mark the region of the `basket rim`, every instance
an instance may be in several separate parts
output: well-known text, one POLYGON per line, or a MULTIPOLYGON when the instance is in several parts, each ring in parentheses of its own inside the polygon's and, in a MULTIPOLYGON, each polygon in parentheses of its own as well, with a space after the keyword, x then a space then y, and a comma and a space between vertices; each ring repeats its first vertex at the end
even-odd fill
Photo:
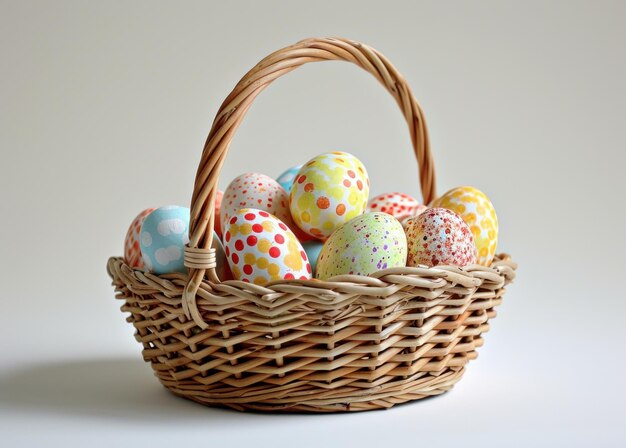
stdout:
MULTIPOLYGON (((469 265, 462 268, 452 266, 391 268, 379 271, 368 276, 347 275, 334 277, 324 281, 316 279, 306 280, 293 279, 273 282, 264 286, 256 285, 237 280, 231 280, 215 283, 205 278, 201 283, 196 294, 198 302, 217 305, 231 297, 269 307, 276 306, 278 302, 274 296, 282 296, 288 294, 307 297, 307 304, 312 302, 328 306, 341 303, 340 296, 345 293, 356 297, 353 303, 357 304, 369 297, 380 301, 379 304, 384 304, 385 298, 394 294, 401 286, 410 286, 417 289, 421 294, 415 294, 415 300, 421 300, 424 304, 437 301, 443 291, 453 289, 458 293, 470 295, 482 287, 491 290, 499 289, 513 281, 516 275, 517 264, 513 262, 508 254, 498 254, 490 267, 478 265, 469 265)), ((189 278, 188 274, 176 273, 159 275, 129 267, 122 257, 110 257, 107 264, 107 270, 110 277, 128 286, 137 281, 145 286, 145 290, 134 287, 134 292, 138 294, 148 294, 152 292, 160 292, 167 297, 181 296, 189 278)))

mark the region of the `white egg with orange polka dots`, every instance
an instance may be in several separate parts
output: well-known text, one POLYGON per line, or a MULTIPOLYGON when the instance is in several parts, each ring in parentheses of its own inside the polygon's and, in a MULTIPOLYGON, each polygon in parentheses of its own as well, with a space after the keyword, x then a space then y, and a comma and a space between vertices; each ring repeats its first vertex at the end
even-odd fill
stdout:
POLYGON ((247 208, 234 213, 226 224, 224 236, 225 251, 234 279, 261 285, 280 280, 297 279, 307 280, 312 278, 312 270, 306 253, 295 235, 286 224, 268 212, 259 209, 247 208))
POLYGON ((245 173, 232 180, 224 192, 220 205, 220 218, 222 221, 222 231, 224 232, 231 217, 239 210, 245 208, 253 208, 266 211, 277 217, 284 222, 291 225, 291 217, 289 207, 289 195, 281 186, 277 181, 261 173, 245 173))
POLYGON ((277 181, 261 173, 246 173, 237 177, 228 185, 221 198, 219 215, 222 222, 221 228, 223 233, 231 217, 237 211, 244 208, 253 208, 266 211, 275 216, 287 225, 303 241, 311 238, 293 223, 289 207, 289 195, 277 181))

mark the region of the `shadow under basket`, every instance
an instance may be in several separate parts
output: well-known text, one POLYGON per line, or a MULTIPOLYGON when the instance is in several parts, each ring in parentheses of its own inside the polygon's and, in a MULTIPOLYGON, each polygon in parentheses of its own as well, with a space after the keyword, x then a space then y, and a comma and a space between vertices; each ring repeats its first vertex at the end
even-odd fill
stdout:
POLYGON ((245 75, 221 106, 208 137, 195 179, 189 232, 190 242, 184 253, 188 274, 157 275, 130 268, 121 257, 109 258, 107 269, 129 322, 136 328, 136 338, 143 346, 143 359, 150 363, 161 383, 174 394, 211 406, 223 406, 241 410, 304 412, 332 412, 380 409, 446 392, 462 377, 467 363, 475 357, 506 287, 514 278, 516 266, 507 255, 497 255, 490 267, 475 265, 460 268, 451 266, 391 268, 366 276, 344 275, 327 280, 281 280, 262 286, 234 280, 220 281, 216 273, 215 251, 211 249, 214 221, 214 200, 220 169, 233 136, 256 95, 278 77, 308 62, 339 60, 352 62, 375 76, 396 99, 407 122, 419 167, 421 188, 425 205, 436 197, 434 169, 425 120, 405 80, 382 55, 370 47, 346 39, 308 39, 269 55, 245 75))

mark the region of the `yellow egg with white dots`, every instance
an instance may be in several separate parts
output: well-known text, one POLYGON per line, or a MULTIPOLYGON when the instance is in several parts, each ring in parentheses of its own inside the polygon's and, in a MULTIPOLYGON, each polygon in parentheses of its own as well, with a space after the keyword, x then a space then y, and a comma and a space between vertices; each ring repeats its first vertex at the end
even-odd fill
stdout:
POLYGON ((470 228, 474 237, 478 255, 477 260, 478 264, 489 266, 493 260, 497 248, 498 226, 498 219, 494 208, 490 200, 482 191, 470 186, 461 186, 450 190, 433 202, 432 207, 443 208, 453 211, 460 216, 470 228))

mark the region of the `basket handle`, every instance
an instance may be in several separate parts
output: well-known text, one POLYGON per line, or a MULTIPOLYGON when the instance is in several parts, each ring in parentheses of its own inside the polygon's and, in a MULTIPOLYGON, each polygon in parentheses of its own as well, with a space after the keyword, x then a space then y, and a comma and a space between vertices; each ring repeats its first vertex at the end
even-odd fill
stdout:
POLYGON ((204 326, 195 304, 195 295, 206 273, 214 284, 220 281, 215 272, 215 254, 211 248, 214 224, 214 202, 220 171, 230 144, 235 133, 256 96, 277 78, 307 63, 334 60, 351 62, 372 74, 389 92, 396 100, 407 122, 413 146, 418 161, 421 189, 424 203, 428 204, 436 197, 434 164, 430 150, 428 132, 423 113, 404 78, 386 58, 373 48, 352 40, 336 38, 310 38, 274 52, 257 64, 242 78, 222 104, 215 118, 205 144, 196 175, 191 205, 190 242, 185 251, 185 263, 189 270, 189 276, 183 296, 183 306, 187 315, 193 317, 198 325, 204 326))

